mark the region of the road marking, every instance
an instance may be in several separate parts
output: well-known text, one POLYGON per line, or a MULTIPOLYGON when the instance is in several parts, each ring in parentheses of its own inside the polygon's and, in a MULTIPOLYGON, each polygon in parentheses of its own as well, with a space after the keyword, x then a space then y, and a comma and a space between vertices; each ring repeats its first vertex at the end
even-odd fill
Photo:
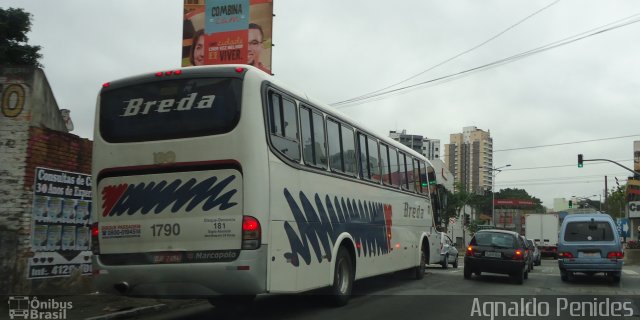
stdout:
POLYGON ((622 272, 629 275, 639 275, 639 273, 635 271, 631 270, 627 270, 623 269, 622 272))

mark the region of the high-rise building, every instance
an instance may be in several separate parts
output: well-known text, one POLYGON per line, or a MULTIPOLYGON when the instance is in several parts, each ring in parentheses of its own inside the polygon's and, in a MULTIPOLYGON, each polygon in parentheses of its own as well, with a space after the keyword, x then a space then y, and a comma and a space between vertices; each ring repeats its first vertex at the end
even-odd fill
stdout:
POLYGON ((422 149, 421 154, 422 154, 427 158, 430 160, 439 159, 440 157, 440 140, 438 139, 430 139, 425 137, 422 141, 422 149))
POLYGON ((489 131, 481 130, 474 126, 463 127, 463 133, 450 134, 450 143, 445 145, 445 161, 449 169, 453 175, 456 183, 461 183, 468 192, 481 193, 493 187, 492 171, 493 165, 493 142, 489 131))
POLYGON ((424 137, 421 135, 415 135, 407 134, 405 129, 401 132, 391 131, 390 130, 389 137, 411 148, 415 151, 423 155, 430 160, 437 159, 440 157, 440 139, 431 139, 424 137))

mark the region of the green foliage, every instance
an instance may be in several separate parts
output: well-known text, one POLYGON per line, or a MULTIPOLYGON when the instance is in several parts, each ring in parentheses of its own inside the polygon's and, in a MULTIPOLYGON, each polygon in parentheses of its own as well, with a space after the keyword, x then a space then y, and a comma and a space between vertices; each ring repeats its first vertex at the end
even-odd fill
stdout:
MULTIPOLYGON (((545 212, 545 209, 542 205, 542 201, 539 199, 528 194, 526 190, 522 189, 512 188, 506 188, 498 191, 495 195, 495 199, 509 199, 530 200, 534 202, 535 204, 533 208, 534 212, 545 212)), ((490 215, 492 211, 492 195, 491 191, 487 191, 484 195, 478 195, 476 203, 477 207, 476 208, 477 212, 485 213, 490 215)))
POLYGON ((472 235, 476 233, 478 230, 478 221, 471 221, 468 226, 467 228, 472 235))
POLYGON ((624 217, 625 213, 624 209, 626 205, 626 190, 624 186, 619 186, 613 189, 607 198, 604 204, 603 209, 614 218, 619 217, 624 217))
POLYGON ((38 60, 43 56, 39 53, 41 46, 32 46, 27 44, 28 39, 27 34, 31 29, 31 15, 20 8, 12 8, 4 9, 0 8, 0 65, 5 66, 27 66, 42 67, 38 60))

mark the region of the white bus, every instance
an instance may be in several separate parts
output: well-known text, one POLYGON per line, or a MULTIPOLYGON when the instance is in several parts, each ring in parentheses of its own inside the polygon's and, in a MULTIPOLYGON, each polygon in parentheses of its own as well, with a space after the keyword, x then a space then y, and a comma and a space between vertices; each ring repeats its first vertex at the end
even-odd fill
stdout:
POLYGON ((436 230, 439 208, 433 168, 424 157, 390 138, 377 135, 333 109, 285 86, 260 70, 244 65, 198 67, 140 75, 104 84, 98 98, 93 155, 94 201, 92 236, 94 280, 100 291, 135 296, 180 297, 251 297, 263 293, 295 293, 326 287, 337 304, 346 304, 355 280, 408 268, 417 279, 423 278, 425 263, 439 262, 439 234, 436 230))

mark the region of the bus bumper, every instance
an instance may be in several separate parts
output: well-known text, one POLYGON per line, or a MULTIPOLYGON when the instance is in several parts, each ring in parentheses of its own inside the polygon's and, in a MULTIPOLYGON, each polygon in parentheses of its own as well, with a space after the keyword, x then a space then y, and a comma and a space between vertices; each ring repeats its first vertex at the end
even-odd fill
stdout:
POLYGON ((223 295, 253 295, 266 292, 267 258, 267 245, 262 245, 258 250, 242 250, 238 258, 232 262, 155 264, 149 265, 106 265, 101 262, 99 256, 93 255, 93 283, 101 293, 117 294, 129 296, 175 298, 202 298, 223 295))

